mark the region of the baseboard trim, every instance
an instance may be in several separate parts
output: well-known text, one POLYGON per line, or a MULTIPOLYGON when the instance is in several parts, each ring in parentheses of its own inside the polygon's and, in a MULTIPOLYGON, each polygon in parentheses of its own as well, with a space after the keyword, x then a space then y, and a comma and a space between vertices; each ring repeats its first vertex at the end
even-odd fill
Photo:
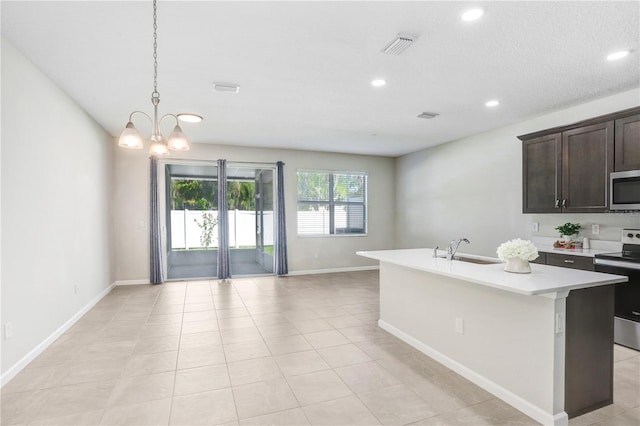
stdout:
POLYGON ((471 369, 461 364, 393 326, 380 319, 377 324, 385 330, 452 370, 529 416, 545 425, 564 426, 568 425, 568 416, 566 412, 558 413, 554 415, 545 411, 539 407, 483 376, 471 369))
MULTIPOLYGON (((321 269, 313 270, 308 270, 290 271, 286 276, 309 275, 347 272, 353 272, 373 270, 379 270, 379 265, 374 265, 372 266, 350 267, 321 269)), ((135 280, 118 280, 114 282, 115 286, 142 285, 150 284, 149 279, 137 279, 135 280)), ((188 279, 180 279, 168 280, 166 282, 192 280, 217 280, 217 278, 190 278, 188 279)), ((231 278, 249 278, 257 275, 238 275, 231 278)), ((274 274, 266 274, 264 275, 258 275, 259 276, 271 276, 274 274)))
POLYGON ((86 313, 103 298, 112 291, 116 284, 114 282, 94 298, 72 317, 43 341, 39 344, 26 355, 4 373, 0 377, 0 388, 7 384, 9 382, 32 361, 43 352, 56 340, 69 329, 86 313))
POLYGON ((119 280, 115 281, 114 285, 117 286, 138 285, 150 284, 150 280, 148 279, 138 279, 136 280, 119 280))
POLYGON ((333 268, 313 270, 307 270, 293 271, 288 273, 289 276, 303 275, 322 274, 330 273, 349 272, 354 272, 372 270, 379 270, 379 264, 374 266, 351 267, 337 268, 333 268))

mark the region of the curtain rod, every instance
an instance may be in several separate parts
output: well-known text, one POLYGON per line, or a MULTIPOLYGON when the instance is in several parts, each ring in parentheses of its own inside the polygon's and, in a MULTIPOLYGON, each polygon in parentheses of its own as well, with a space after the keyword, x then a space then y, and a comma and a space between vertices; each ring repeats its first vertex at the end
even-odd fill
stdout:
MULTIPOLYGON (((217 164, 217 160, 202 160, 192 159, 170 158, 159 158, 158 161, 161 162, 177 161, 192 162, 210 163, 217 164)), ((227 163, 238 164, 247 164, 264 165, 268 165, 275 166, 278 162, 261 162, 243 161, 239 161, 227 160, 227 163)))

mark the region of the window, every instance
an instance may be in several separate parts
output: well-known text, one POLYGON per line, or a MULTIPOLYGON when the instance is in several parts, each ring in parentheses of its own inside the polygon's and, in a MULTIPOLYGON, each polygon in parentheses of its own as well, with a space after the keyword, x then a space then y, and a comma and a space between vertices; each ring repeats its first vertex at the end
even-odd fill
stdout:
POLYGON ((338 234, 359 235, 366 234, 366 188, 367 174, 360 172, 334 172, 307 170, 298 170, 297 175, 298 209, 298 235, 327 235, 338 234))

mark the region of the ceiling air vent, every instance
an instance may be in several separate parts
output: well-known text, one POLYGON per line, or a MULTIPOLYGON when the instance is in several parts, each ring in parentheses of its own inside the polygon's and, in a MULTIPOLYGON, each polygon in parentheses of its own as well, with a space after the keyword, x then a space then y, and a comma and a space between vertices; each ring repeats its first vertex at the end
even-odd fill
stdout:
POLYGON ((240 89, 240 86, 235 84, 227 83, 213 83, 213 89, 214 91, 223 92, 238 93, 240 89))
POLYGON ((432 119, 440 115, 436 113, 424 112, 423 112, 417 115, 418 118, 431 119, 432 119))
POLYGON ((395 55, 399 55, 411 45, 419 36, 408 34, 399 33, 397 38, 392 41, 384 48, 382 50, 383 53, 395 55))

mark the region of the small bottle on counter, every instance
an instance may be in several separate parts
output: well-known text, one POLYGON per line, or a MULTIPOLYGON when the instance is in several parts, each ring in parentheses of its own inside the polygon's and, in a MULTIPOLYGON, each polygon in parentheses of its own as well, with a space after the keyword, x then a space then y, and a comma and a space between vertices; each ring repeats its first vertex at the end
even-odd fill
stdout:
POLYGON ((583 239, 583 243, 582 245, 583 249, 589 249, 590 247, 590 242, 589 238, 585 237, 583 239))

